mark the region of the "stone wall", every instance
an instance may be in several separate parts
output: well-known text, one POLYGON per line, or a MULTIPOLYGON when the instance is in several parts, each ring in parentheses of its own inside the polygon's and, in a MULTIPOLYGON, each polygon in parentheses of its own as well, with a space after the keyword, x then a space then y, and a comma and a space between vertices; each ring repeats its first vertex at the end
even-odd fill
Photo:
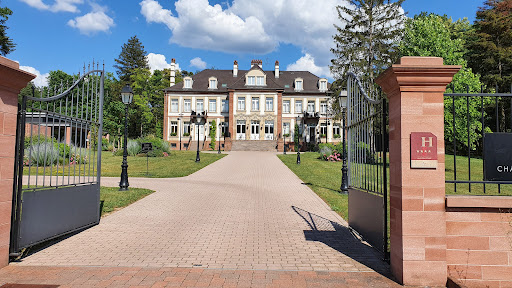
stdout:
POLYGON ((10 60, 0 56, 0 145, 2 148, 0 151, 0 268, 6 266, 9 260, 9 253, 11 222, 11 211, 12 205, 15 147, 17 115, 18 95, 21 89, 36 76, 19 69, 19 63, 10 60))
POLYGON ((447 247, 446 254, 448 269, 448 277, 460 287, 512 287, 512 197, 488 196, 447 196, 446 207, 446 217, 447 247))

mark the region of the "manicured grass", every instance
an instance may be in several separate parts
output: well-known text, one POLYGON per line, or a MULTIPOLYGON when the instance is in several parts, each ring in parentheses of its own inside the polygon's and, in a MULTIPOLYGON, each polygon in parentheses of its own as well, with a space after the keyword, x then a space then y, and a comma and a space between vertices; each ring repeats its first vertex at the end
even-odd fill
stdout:
MULTIPOLYGON (((208 153, 200 153, 200 163, 195 163, 196 151, 172 151, 168 157, 149 157, 149 178, 170 178, 187 176, 226 156, 226 154, 208 153)), ((103 151, 102 156, 102 176, 111 177, 118 177, 121 173, 122 156, 113 156, 111 152, 103 151)), ((146 157, 128 157, 128 173, 129 177, 146 177, 146 157)))
POLYGON ((119 188, 107 187, 100 187, 100 200, 103 201, 103 204, 101 213, 102 215, 111 213, 119 209, 127 206, 137 201, 154 192, 156 192, 148 189, 131 188, 127 191, 119 191, 119 188))
MULTIPOLYGON (((226 156, 226 154, 208 153, 200 153, 201 162, 195 163, 196 151, 172 151, 168 157, 149 157, 149 160, 145 157, 136 157, 128 156, 128 173, 129 177, 169 178, 182 177, 187 176, 226 156), (147 159, 149 162, 149 175, 146 175, 146 171, 147 159)), ((105 177, 120 177, 121 172, 122 156, 114 156, 110 151, 102 151, 102 160, 101 175, 105 177)), ((46 167, 46 175, 50 175, 50 169, 53 175, 57 175, 56 166, 51 169, 46 167)), ((32 167, 30 171, 33 176, 36 172, 36 167, 32 167)), ((43 170, 41 166, 37 171, 39 175, 43 175, 43 170)), ((64 174, 69 173, 69 165, 64 168, 64 174)), ((63 168, 60 164, 59 169, 59 175, 63 174, 63 168)), ((28 176, 28 167, 24 167, 24 173, 28 176)), ((71 174, 74 174, 72 169, 71 174)))
POLYGON ((296 164, 296 154, 278 155, 278 156, 287 167, 291 170, 307 185, 335 211, 344 219, 348 219, 348 196, 340 194, 341 178, 341 174, 342 162, 331 162, 320 160, 318 159, 319 155, 318 153, 310 152, 301 153, 301 165, 296 164))
MULTIPOLYGON (((318 159, 319 154, 312 152, 301 153, 301 165, 296 165, 296 154, 277 155, 298 177, 316 193, 335 211, 345 219, 348 219, 348 196, 339 194, 341 181, 341 162, 330 162, 318 159)), ((469 195, 493 195, 512 196, 512 185, 501 185, 500 193, 498 193, 498 184, 486 184, 486 190, 484 194, 483 184, 471 184, 471 193, 469 190, 469 184, 457 184, 457 192, 454 191, 454 184, 446 184, 446 194, 469 195)), ((457 168, 457 180, 468 180, 469 170, 467 157, 461 156, 457 156, 456 160, 457 168)), ((483 159, 471 158, 471 180, 480 181, 483 179, 483 159)), ((446 164, 445 168, 447 180, 454 179, 453 155, 446 155, 445 160, 446 164)), ((388 169, 388 180, 389 178, 389 167, 388 169)))
MULTIPOLYGON (((457 184, 457 190, 455 193, 455 185, 447 183, 446 186, 446 194, 454 194, 459 195, 463 194, 468 195, 493 195, 512 196, 512 185, 508 184, 501 185, 498 191, 498 184, 485 184, 485 194, 484 191, 484 184, 471 184, 471 193, 469 190, 469 184, 457 184)), ((457 180, 469 180, 469 162, 467 156, 456 156, 456 168, 457 180)), ((483 159, 471 158, 471 180, 478 181, 483 181, 483 159)), ((454 179, 454 156, 446 154, 445 157, 445 162, 446 180, 454 179)))

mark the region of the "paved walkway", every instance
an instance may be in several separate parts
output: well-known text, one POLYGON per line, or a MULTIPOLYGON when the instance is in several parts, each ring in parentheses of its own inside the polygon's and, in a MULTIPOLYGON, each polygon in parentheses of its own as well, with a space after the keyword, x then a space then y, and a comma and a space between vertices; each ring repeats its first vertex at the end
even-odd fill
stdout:
MULTIPOLYGON (((7 268, 17 270, 21 275, 25 271, 51 266, 59 273, 77 275, 78 271, 91 275, 89 268, 75 269, 82 266, 94 266, 111 278, 130 272, 130 268, 160 277, 167 272, 193 273, 219 275, 226 273, 253 280, 257 274, 277 273, 276 279, 287 278, 291 275, 308 285, 303 287, 315 287, 316 280, 308 282, 298 275, 329 275, 340 278, 359 277, 365 275, 385 286, 393 285, 392 281, 379 274, 388 275, 388 266, 380 260, 374 250, 353 237, 346 227, 346 223, 306 186, 272 153, 244 152, 233 152, 226 157, 188 177, 173 179, 156 179, 130 178, 130 187, 142 187, 152 189, 156 192, 126 208, 102 219, 100 224, 31 255, 7 268), (312 274, 300 274, 299 271, 308 271, 312 274)), ((119 178, 102 178, 102 186, 117 186, 119 178)), ((57 283, 58 279, 46 279, 48 284, 57 283)), ((345 283, 333 281, 332 285, 345 283)), ((267 281, 265 285, 275 283, 267 281)))

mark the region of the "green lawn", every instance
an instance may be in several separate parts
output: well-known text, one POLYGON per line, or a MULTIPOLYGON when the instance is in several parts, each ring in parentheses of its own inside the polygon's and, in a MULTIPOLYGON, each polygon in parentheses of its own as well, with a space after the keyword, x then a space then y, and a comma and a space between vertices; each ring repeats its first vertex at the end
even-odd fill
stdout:
MULTIPOLYGON (((486 184, 486 189, 484 194, 483 184, 471 184, 471 192, 469 192, 469 184, 457 184, 457 192, 455 192, 455 185, 446 183, 446 194, 451 194, 484 195, 495 195, 512 196, 512 185, 500 185, 500 190, 498 190, 498 184, 486 184)), ((468 160, 466 156, 456 156, 456 162, 457 180, 469 180, 469 171, 468 160)), ((471 160, 471 180, 478 181, 483 181, 483 159, 473 158, 471 160)), ((454 179, 454 159, 453 155, 445 155, 445 162, 446 180, 454 179)))
MULTIPOLYGON (((129 177, 171 178, 178 177, 183 177, 191 174, 226 156, 226 154, 208 153, 200 153, 201 162, 195 163, 196 151, 172 151, 168 157, 149 157, 149 175, 146 177, 146 166, 147 161, 146 157, 128 157, 128 173, 129 177)), ((107 177, 120 177, 121 172, 122 156, 114 156, 110 151, 102 151, 102 160, 101 175, 107 177)), ((53 175, 57 174, 55 165, 52 169, 46 167, 46 175, 50 175, 50 169, 53 175)), ((39 175, 43 175, 43 170, 41 166, 37 171, 39 175)), ((69 166, 65 166, 63 171, 67 176, 69 166)), ((34 175, 37 167, 31 167, 31 174, 34 175)), ((63 167, 59 164, 59 175, 62 175, 63 167)), ((24 167, 24 173, 28 176, 28 167, 24 167)), ((78 167, 76 172, 78 174, 78 167)), ((89 165, 87 164, 87 170, 89 165)))
POLYGON ((331 162, 320 160, 318 159, 319 155, 318 153, 311 152, 301 153, 301 165, 296 164, 296 154, 278 155, 282 162, 288 167, 307 185, 316 193, 335 211, 344 219, 348 219, 348 196, 340 194, 341 178, 341 174, 342 162, 331 162))
MULTIPOLYGON (((329 162, 318 159, 319 153, 307 152, 301 154, 301 165, 296 165, 296 154, 280 155, 277 156, 305 183, 316 193, 335 211, 345 219, 348 219, 348 196, 340 194, 341 174, 342 162, 329 162)), ((468 184, 457 184, 457 194, 454 190, 454 184, 446 184, 446 194, 471 195, 493 195, 512 196, 512 185, 501 185, 500 193, 498 193, 498 185, 494 184, 486 184, 486 192, 483 191, 483 184, 472 184, 470 193, 468 184)), ((468 161, 467 157, 457 156, 457 180, 468 180, 468 161)), ((474 158, 471 161, 471 180, 480 181, 483 179, 483 160, 474 158)), ((453 179, 454 175, 453 171, 453 155, 446 155, 446 180, 453 179)), ((389 167, 388 169, 388 180, 389 178, 389 167)))
POLYGON ((119 209, 127 206, 137 201, 154 192, 156 192, 148 189, 131 188, 127 191, 119 191, 118 187, 114 188, 110 187, 100 187, 100 200, 103 201, 102 211, 101 212, 102 215, 111 213, 119 209))

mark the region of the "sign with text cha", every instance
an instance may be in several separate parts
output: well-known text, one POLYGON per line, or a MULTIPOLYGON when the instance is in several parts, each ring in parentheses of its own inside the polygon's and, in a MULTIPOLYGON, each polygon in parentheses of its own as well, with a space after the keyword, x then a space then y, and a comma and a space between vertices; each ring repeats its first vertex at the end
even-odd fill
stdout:
POLYGON ((486 133, 484 136, 484 180, 489 181, 512 181, 512 133, 486 133))
POLYGON ((153 149, 152 147, 152 143, 142 143, 142 152, 145 153, 151 152, 153 149))
POLYGON ((411 168, 422 169, 436 169, 438 164, 437 147, 437 137, 433 133, 427 132, 412 132, 410 136, 411 156, 411 168))

